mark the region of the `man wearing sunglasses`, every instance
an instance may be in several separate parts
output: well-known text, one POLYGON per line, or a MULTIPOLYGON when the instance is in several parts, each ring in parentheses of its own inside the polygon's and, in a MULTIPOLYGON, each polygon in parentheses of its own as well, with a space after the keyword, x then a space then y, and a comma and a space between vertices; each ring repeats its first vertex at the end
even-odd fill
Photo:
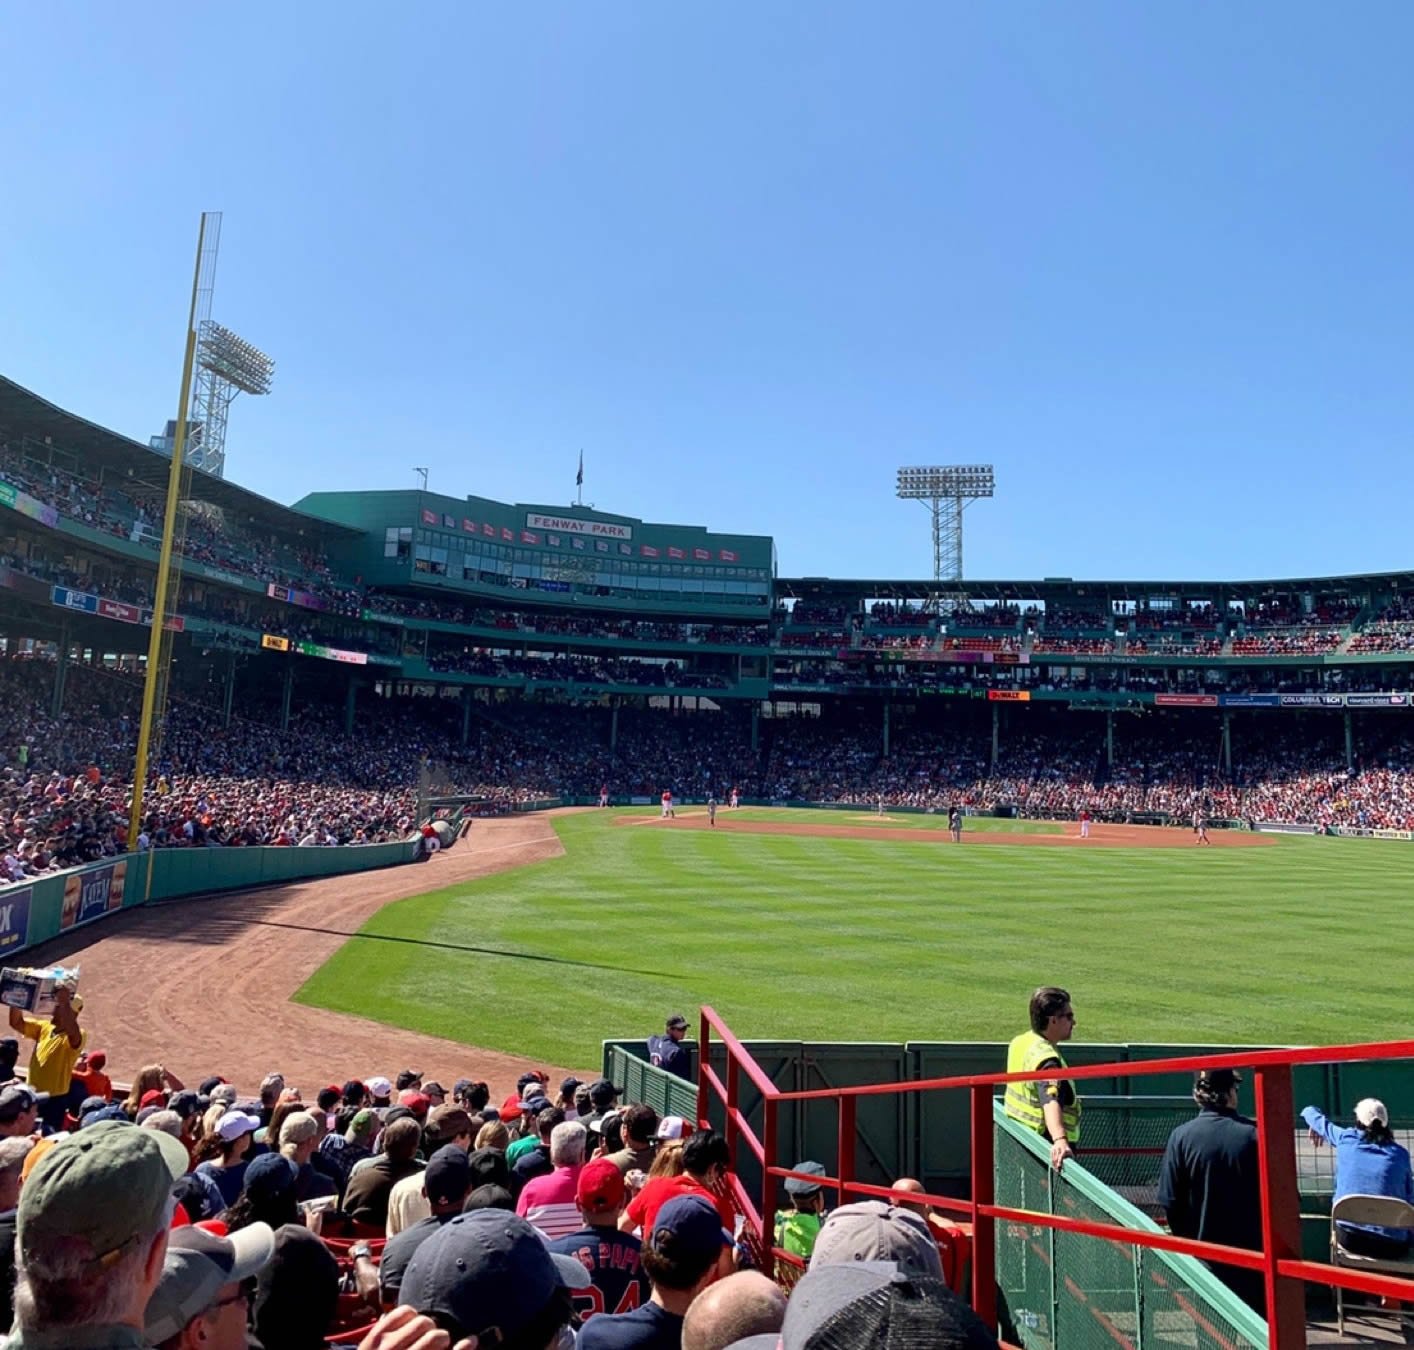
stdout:
MULTIPOLYGON (((1072 1154, 1079 1137, 1081 1106, 1070 1081, 1059 1078, 1006 1084, 1004 1107, 1006 1115, 1043 1135, 1051 1146, 1051 1165, 1058 1171, 1072 1154)), ((1058 1046, 1074 1034, 1075 1018, 1069 993, 1060 987, 1039 987, 1030 999, 1029 1014, 1031 1030, 1016 1037, 1008 1045, 1007 1074, 1066 1068, 1066 1064, 1058 1046)))
POLYGON ((160 1279, 148 1305, 145 1332, 149 1343, 159 1350, 246 1350, 249 1308, 255 1291, 255 1276, 272 1260, 275 1235, 266 1223, 254 1223, 224 1238, 197 1227, 180 1227, 171 1233, 160 1279))

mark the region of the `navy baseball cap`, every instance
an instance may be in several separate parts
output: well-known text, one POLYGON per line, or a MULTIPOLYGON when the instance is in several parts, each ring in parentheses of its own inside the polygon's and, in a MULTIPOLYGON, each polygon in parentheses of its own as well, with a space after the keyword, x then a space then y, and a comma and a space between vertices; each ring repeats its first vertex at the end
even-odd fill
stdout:
POLYGON ((666 1258, 676 1259, 713 1256, 723 1248, 734 1246, 733 1235, 722 1225, 720 1216, 712 1203, 701 1195, 683 1195, 667 1202, 659 1209, 646 1245, 666 1258))
POLYGON ((259 1156, 248 1165, 244 1178, 244 1190, 257 1199, 267 1199, 294 1188, 297 1176, 295 1165, 279 1153, 267 1153, 259 1156))
POLYGON ((601 1078, 590 1085, 589 1090, 591 1101, 596 1108, 606 1108, 614 1102, 622 1093, 622 1089, 614 1085, 608 1080, 601 1078))
POLYGON ((468 1154, 456 1144, 450 1144, 437 1149, 431 1156, 423 1173, 423 1186, 430 1203, 463 1201, 471 1186, 472 1170, 468 1154))
POLYGON ((502 1209, 481 1208, 455 1216, 423 1242, 408 1263, 400 1289, 400 1301, 433 1318, 456 1338, 475 1335, 498 1344, 513 1338, 545 1308, 558 1288, 581 1289, 591 1286, 590 1275, 579 1259, 550 1253, 538 1231, 525 1220, 502 1209))

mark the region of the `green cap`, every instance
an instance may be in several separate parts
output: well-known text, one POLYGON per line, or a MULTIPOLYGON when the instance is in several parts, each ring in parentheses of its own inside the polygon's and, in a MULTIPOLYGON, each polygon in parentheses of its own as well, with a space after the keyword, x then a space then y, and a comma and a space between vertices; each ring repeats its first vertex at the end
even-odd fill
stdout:
POLYGON ((52 1236, 84 1239, 91 1247, 95 1262, 115 1258, 137 1241, 156 1232, 164 1221, 173 1182, 188 1170, 189 1160, 185 1146, 164 1131, 141 1129, 119 1121, 98 1122, 59 1142, 44 1156, 22 1188, 17 1218, 17 1236, 22 1260, 31 1239, 52 1236))

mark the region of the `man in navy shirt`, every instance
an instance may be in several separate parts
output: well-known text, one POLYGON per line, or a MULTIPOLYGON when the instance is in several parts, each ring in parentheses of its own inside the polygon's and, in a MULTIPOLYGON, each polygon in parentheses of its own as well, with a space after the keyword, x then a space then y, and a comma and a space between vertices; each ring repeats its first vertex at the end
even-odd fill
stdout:
POLYGON ((680 1350, 684 1315, 698 1294, 731 1269, 732 1235, 722 1227, 720 1217, 710 1201, 698 1195, 684 1195, 663 1204, 640 1258, 653 1287, 650 1301, 632 1312, 594 1317, 583 1326, 577 1350, 680 1350))
POLYGON ((591 1277, 592 1287, 576 1292, 574 1303, 582 1321, 599 1315, 627 1313, 647 1302, 652 1289, 640 1262, 641 1244, 638 1238, 618 1230, 617 1223, 628 1199, 624 1177, 618 1166, 605 1157, 586 1164, 577 1181, 576 1198, 585 1227, 547 1243, 551 1252, 580 1259, 591 1277))
MULTIPOLYGON (((1255 1122, 1236 1113, 1239 1075, 1229 1068, 1198 1072, 1193 1095, 1201 1110, 1196 1118, 1177 1128, 1169 1137, 1161 1169, 1158 1198, 1172 1232, 1178 1236, 1255 1251, 1263 1247, 1257 1133, 1255 1122)), ((1262 1274, 1218 1262, 1209 1264, 1214 1274, 1258 1312, 1265 1312, 1262 1274)))
POLYGON ((687 1080, 691 1078, 689 1054, 680 1043, 685 1037, 688 1024, 686 1018, 679 1013, 666 1019, 665 1034, 650 1036, 647 1045, 651 1064, 687 1080))

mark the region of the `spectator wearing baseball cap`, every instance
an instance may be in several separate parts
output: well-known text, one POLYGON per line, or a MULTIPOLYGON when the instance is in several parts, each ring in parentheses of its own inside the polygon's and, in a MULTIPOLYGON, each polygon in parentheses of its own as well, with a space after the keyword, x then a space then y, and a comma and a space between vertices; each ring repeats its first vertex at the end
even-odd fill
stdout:
POLYGON ((15 1295, 15 1328, 7 1347, 78 1345, 135 1350, 144 1345, 145 1311, 162 1272, 173 1208, 171 1185, 187 1168, 186 1152, 178 1141, 159 1131, 138 1130, 125 1123, 103 1121, 63 1140, 48 1151, 22 1186, 17 1216, 16 1257, 19 1269, 15 1295))
POLYGON ((591 1110, 589 1118, 585 1123, 592 1127, 593 1122, 614 1108, 623 1091, 608 1080, 602 1078, 590 1084, 589 1091, 591 1110))
MULTIPOLYGON (((1304 1108, 1301 1115, 1315 1144, 1330 1144, 1335 1150, 1335 1186, 1333 1202, 1349 1194, 1387 1196, 1414 1203, 1414 1183, 1408 1150, 1394 1140, 1385 1103, 1370 1097, 1356 1103, 1353 1113, 1356 1126, 1344 1128, 1329 1120, 1315 1105, 1304 1108)), ((1341 1222, 1338 1226, 1341 1246, 1355 1254, 1388 1261, 1407 1258, 1412 1236, 1408 1230, 1372 1225, 1357 1225, 1341 1222)))
POLYGON ((46 1095, 37 1093, 25 1085, 16 1083, 6 1086, 0 1093, 0 1138, 29 1137, 36 1131, 40 1104, 47 1099, 46 1095))
POLYGON ((730 1343, 728 1350, 855 1350, 876 1346, 926 1346, 933 1350, 996 1350, 997 1340, 975 1312, 938 1281, 904 1271, 887 1262, 863 1261, 847 1267, 811 1267, 791 1292, 779 1333, 758 1334, 730 1343))
POLYGON ((517 1200, 517 1212, 550 1240, 572 1232, 579 1226, 579 1213, 576 1198, 576 1185, 585 1160, 587 1132, 579 1122, 563 1122, 555 1126, 550 1139, 551 1173, 530 1180, 522 1189, 517 1200))
POLYGON ((674 1014, 666 1019, 664 1034, 649 1036, 647 1044, 650 1064, 687 1081, 691 1080, 690 1056, 687 1050, 681 1043, 685 1037, 688 1026, 687 1019, 681 1014, 674 1014))
POLYGON ((629 1205, 618 1226, 625 1231, 640 1230, 645 1244, 649 1241, 658 1211, 670 1200, 688 1194, 697 1194, 715 1206, 722 1225, 730 1229, 736 1220, 729 1200, 721 1191, 730 1159, 725 1139, 710 1129, 695 1132, 682 1147, 683 1170, 680 1174, 652 1176, 629 1205))
POLYGON ((434 1152, 420 1178, 411 1178, 399 1184, 405 1185, 414 1180, 418 1181, 429 1212, 388 1239, 378 1269, 380 1293, 385 1308, 397 1305, 403 1275, 414 1253, 437 1230, 461 1212, 472 1187, 472 1169, 468 1154, 455 1144, 448 1144, 434 1152))
POLYGON ((421 1089, 424 1095, 428 1097, 432 1110, 447 1103, 448 1095, 446 1089, 437 1080, 430 1080, 423 1083, 421 1089))
MULTIPOLYGON (((424 1184, 425 1172, 411 1174, 396 1182, 389 1195, 386 1229, 387 1237, 392 1238, 432 1214, 424 1184)), ((469 1153, 471 1145, 470 1118, 462 1107, 448 1104, 432 1109, 423 1133, 422 1147, 429 1157, 445 1145, 457 1146, 463 1154, 469 1153)))
MULTIPOLYGON (((106 1072, 107 1055, 105 1050, 96 1049, 88 1053, 81 1052, 72 1075, 73 1082, 79 1084, 84 1097, 100 1096, 106 1103, 112 1101, 112 1083, 106 1072)), ((1 1074, 4 1066, 0 1066, 1 1074)))
POLYGON ((660 1123, 657 1112, 649 1105, 635 1104, 626 1107, 619 1113, 622 1147, 606 1156, 624 1175, 635 1169, 646 1172, 652 1165, 660 1123))
POLYGON ((391 1100, 394 1085, 384 1076, 374 1076, 365 1080, 372 1108, 380 1114, 384 1112, 392 1105, 391 1100))
POLYGON ((641 1243, 636 1237, 618 1230, 617 1224, 628 1198, 624 1176, 610 1159, 599 1158, 585 1164, 576 1183, 576 1201, 583 1227, 548 1242, 549 1251, 579 1260, 587 1271, 598 1296, 576 1297, 576 1309, 583 1321, 599 1313, 627 1312, 647 1301, 652 1289, 640 1263, 641 1243))
POLYGON ((879 1200, 867 1200, 843 1205, 829 1214, 818 1232, 809 1264, 810 1268, 846 1265, 862 1262, 889 1262, 910 1276, 943 1284, 944 1276, 937 1246, 925 1220, 911 1210, 879 1200))
POLYGON ((473 1335, 501 1350, 550 1350, 573 1317, 572 1290, 588 1287, 589 1278, 580 1262, 549 1252, 539 1233, 523 1219, 499 1209, 485 1208, 455 1216, 420 1245, 404 1272, 399 1295, 403 1303, 433 1318, 456 1341, 473 1335))
POLYGON ((235 1204, 228 1208, 221 1217, 230 1233, 253 1223, 264 1223, 277 1230, 284 1224, 298 1222, 299 1216, 295 1190, 296 1170, 290 1161, 278 1154, 267 1153, 254 1158, 247 1167, 242 1192, 235 1204))
POLYGON ((419 1090, 422 1079, 422 1071, 403 1069, 397 1076, 395 1087, 400 1094, 408 1089, 419 1090))
MULTIPOLYGON (((775 1213, 774 1232, 775 1246, 808 1262, 820 1230, 824 1208, 823 1189, 819 1181, 795 1176, 786 1179, 784 1185, 789 1201, 787 1209, 775 1213)), ((810 1159, 796 1164, 791 1170, 797 1173, 806 1173, 811 1179, 826 1175, 823 1165, 810 1159)))
POLYGON ((15 1278, 15 1262, 14 1241, 17 1223, 17 1209, 24 1166, 32 1150, 33 1141, 26 1137, 0 1140, 0 1319, 7 1328, 13 1322, 13 1293, 15 1278))
MULTIPOLYGON (((1197 1072, 1192 1095, 1200 1109, 1196 1117, 1176 1128, 1169 1136, 1160 1170, 1158 1199, 1174 1235, 1256 1251, 1262 1250, 1262 1212, 1256 1123, 1236 1111, 1241 1074, 1226 1067, 1197 1072)), ((1265 1290, 1262 1275, 1220 1263, 1211 1264, 1212 1273, 1255 1310, 1265 1312, 1265 1290)))
POLYGON ((334 1176, 341 1196, 355 1166, 373 1156, 372 1144, 379 1128, 379 1120, 373 1109, 365 1107, 358 1110, 350 1117, 343 1133, 332 1132, 320 1142, 319 1153, 326 1165, 326 1171, 334 1176))
POLYGON ((249 1285, 274 1255, 274 1234, 265 1224, 253 1224, 226 1238, 193 1225, 173 1230, 170 1236, 161 1276, 146 1310, 146 1338, 158 1350, 245 1350, 247 1343, 247 1318, 252 1290, 249 1285))
POLYGON ((217 1198, 213 1202, 220 1210, 235 1204, 243 1187, 248 1155, 256 1130, 260 1127, 259 1118, 236 1109, 224 1111, 216 1122, 214 1130, 203 1139, 198 1147, 195 1174, 206 1182, 217 1198))
POLYGON ((581 1085, 581 1080, 574 1076, 568 1076, 562 1080, 558 1094, 554 1104, 560 1107, 565 1113, 565 1120, 574 1120, 578 1118, 578 1114, 576 1106, 576 1096, 581 1085))
POLYGON ((699 1293, 731 1270, 733 1239, 708 1197, 683 1194, 664 1203, 641 1250, 642 1265, 651 1282, 651 1300, 633 1311, 590 1319, 580 1334, 579 1350, 676 1350, 681 1345, 683 1318, 699 1293))

